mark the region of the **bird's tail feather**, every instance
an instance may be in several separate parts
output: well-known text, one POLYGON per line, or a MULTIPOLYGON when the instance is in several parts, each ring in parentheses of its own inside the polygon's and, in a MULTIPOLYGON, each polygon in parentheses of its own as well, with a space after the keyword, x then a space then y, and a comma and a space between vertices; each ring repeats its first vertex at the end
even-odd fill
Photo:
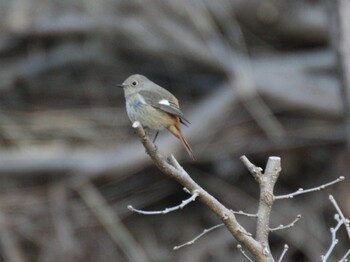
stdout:
POLYGON ((195 155, 194 157, 193 151, 190 146, 186 140, 183 136, 180 130, 175 126, 171 126, 169 129, 169 131, 173 134, 181 141, 183 145, 190 157, 194 160, 196 160, 195 155))
POLYGON ((182 135, 180 132, 178 137, 184 146, 190 157, 194 160, 196 160, 196 159, 191 148, 188 143, 182 135))

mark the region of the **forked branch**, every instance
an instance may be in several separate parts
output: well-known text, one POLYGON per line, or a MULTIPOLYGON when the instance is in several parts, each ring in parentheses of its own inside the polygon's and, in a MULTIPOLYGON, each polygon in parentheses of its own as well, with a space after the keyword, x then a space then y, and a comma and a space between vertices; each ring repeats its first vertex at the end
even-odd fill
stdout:
MULTIPOLYGON (((191 197, 183 201, 177 206, 160 211, 146 211, 138 210, 129 205, 129 209, 140 214, 165 214, 182 208, 197 199, 210 209, 224 222, 206 230, 192 240, 174 248, 178 249, 184 246, 191 245, 198 239, 207 233, 224 225, 238 242, 238 248, 247 259, 251 260, 242 248, 244 248, 251 253, 255 261, 262 261, 270 262, 274 261, 269 246, 268 237, 270 232, 293 227, 301 217, 300 215, 289 224, 285 225, 281 225, 275 228, 270 228, 269 223, 271 211, 275 200, 292 198, 297 195, 317 191, 344 180, 343 176, 333 181, 315 188, 306 190, 300 189, 293 193, 280 196, 275 196, 273 190, 281 171, 281 161, 280 157, 273 156, 268 159, 264 172, 262 168, 256 166, 248 160, 247 156, 242 156, 241 160, 259 184, 260 190, 259 206, 257 214, 249 214, 242 211, 233 211, 225 206, 196 183, 177 161, 173 155, 166 159, 158 152, 156 147, 146 135, 144 130, 140 123, 136 121, 133 126, 144 147, 156 166, 167 176, 175 180, 186 188, 191 197), (243 228, 236 218, 237 214, 257 218, 256 235, 256 239, 243 228)), ((280 262, 287 252, 288 246, 286 245, 279 259, 280 262)))
POLYGON ((172 155, 167 159, 159 154, 155 146, 146 134, 140 123, 136 121, 132 124, 135 129, 137 134, 149 155, 155 164, 164 174, 180 183, 183 186, 189 190, 192 195, 196 193, 198 194, 198 200, 208 207, 211 210, 219 217, 236 240, 243 246, 255 257, 257 261, 274 261, 270 252, 264 252, 264 247, 247 232, 238 222, 234 213, 206 191, 196 183, 177 161, 172 155))

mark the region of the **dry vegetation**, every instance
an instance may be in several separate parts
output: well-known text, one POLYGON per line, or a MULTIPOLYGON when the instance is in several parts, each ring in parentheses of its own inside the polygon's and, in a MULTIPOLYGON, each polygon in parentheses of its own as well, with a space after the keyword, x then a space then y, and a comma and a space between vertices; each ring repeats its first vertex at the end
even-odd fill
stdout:
MULTIPOLYGON (((220 221, 197 201, 180 211, 161 216, 138 216, 127 209, 128 205, 147 210, 157 210, 181 203, 187 196, 181 186, 163 176, 153 165, 137 138, 125 113, 123 93, 115 85, 133 73, 141 73, 167 88, 179 98, 184 112, 193 125, 183 130, 198 159, 192 163, 176 139, 163 133, 157 143, 160 152, 174 155, 194 180, 229 208, 255 214, 257 209, 259 193, 255 183, 238 159, 244 153, 257 166, 264 166, 268 156, 277 155, 282 158, 282 172, 275 190, 279 195, 319 185, 349 174, 350 123, 349 112, 349 81, 346 77, 350 58, 342 48, 345 40, 342 14, 335 1, 301 0, 295 1, 219 0, 166 1, 78 0, 14 0, 0 2, 0 240, 0 261, 204 261, 245 261, 231 235, 223 228, 211 232, 190 246, 173 252, 173 247, 187 241, 220 221)), ((334 209, 327 197, 332 192, 346 217, 350 217, 350 194, 349 179, 323 191, 275 204, 271 217, 271 227, 290 223, 299 213, 303 216, 293 228, 274 232, 269 236, 272 253, 277 257, 282 252, 284 243, 290 245, 284 261, 317 261, 328 249, 332 238, 329 228, 334 226, 334 209)), ((329 261, 334 261, 342 257, 350 244, 345 232, 338 232, 339 241, 329 261)), ((255 218, 237 217, 249 232, 254 232, 255 218)))

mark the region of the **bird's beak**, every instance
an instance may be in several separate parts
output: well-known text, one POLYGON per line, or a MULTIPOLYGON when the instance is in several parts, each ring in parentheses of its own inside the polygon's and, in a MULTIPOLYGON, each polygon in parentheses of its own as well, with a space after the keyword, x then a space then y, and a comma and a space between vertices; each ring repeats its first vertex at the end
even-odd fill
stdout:
POLYGON ((122 88, 126 87, 125 86, 124 84, 117 84, 117 87, 122 88))

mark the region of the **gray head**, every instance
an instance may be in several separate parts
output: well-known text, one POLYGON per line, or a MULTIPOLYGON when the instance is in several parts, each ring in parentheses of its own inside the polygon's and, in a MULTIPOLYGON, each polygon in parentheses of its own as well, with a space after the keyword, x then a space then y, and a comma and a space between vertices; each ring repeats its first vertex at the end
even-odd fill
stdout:
POLYGON ((144 76, 139 74, 135 74, 130 76, 121 84, 117 86, 120 87, 124 89, 125 95, 127 95, 139 92, 144 86, 149 84, 152 83, 151 81, 144 76))

